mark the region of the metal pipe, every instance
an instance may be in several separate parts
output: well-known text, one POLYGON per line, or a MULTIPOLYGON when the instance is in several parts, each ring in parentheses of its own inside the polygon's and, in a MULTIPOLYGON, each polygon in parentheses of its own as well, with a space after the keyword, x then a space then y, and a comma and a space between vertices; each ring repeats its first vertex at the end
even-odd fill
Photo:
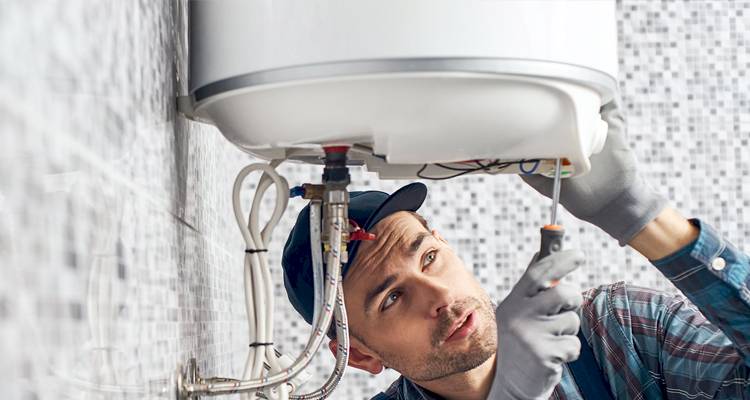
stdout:
POLYGON ((197 382, 183 382, 182 394, 184 399, 190 396, 214 396, 247 392, 281 384, 288 381, 309 365, 314 355, 320 347, 333 318, 334 309, 341 273, 342 240, 344 229, 348 227, 348 221, 342 217, 346 214, 346 204, 330 204, 327 209, 332 216, 328 229, 330 245, 327 253, 326 290, 324 311, 320 319, 321 324, 316 327, 302 353, 291 367, 276 375, 249 380, 227 380, 222 378, 212 379, 201 379, 197 382))
MULTIPOLYGON (((185 376, 179 375, 178 391, 181 399, 189 399, 198 396, 213 396, 238 393, 250 393, 263 389, 285 384, 307 367, 320 347, 335 314, 337 338, 339 342, 335 368, 328 380, 320 389, 308 394, 291 396, 294 400, 312 399, 317 400, 326 398, 337 385, 343 376, 348 359, 349 337, 341 274, 342 263, 346 263, 348 258, 346 246, 349 231, 348 212, 349 195, 346 187, 350 180, 348 172, 346 155, 348 147, 326 147, 326 164, 323 176, 324 189, 323 198, 323 240, 325 244, 326 263, 324 296, 316 292, 315 299, 316 305, 319 298, 324 298, 321 316, 316 306, 313 321, 313 332, 303 352, 291 366, 274 375, 248 380, 217 378, 203 379, 197 376, 185 381, 185 376)), ((320 201, 311 203, 311 246, 313 250, 314 265, 320 261, 320 231, 315 229, 319 220, 320 201)))
POLYGON ((323 296, 324 288, 323 277, 324 273, 321 243, 321 201, 319 200, 312 200, 310 203, 310 214, 309 218, 310 230, 310 240, 313 269, 314 297, 314 309, 312 324, 316 324, 323 306, 323 296))
POLYGON ((344 300, 342 283, 339 283, 335 313, 335 317, 338 346, 337 344, 336 363, 333 372, 325 383, 320 388, 313 392, 307 394, 297 395, 291 395, 289 399, 298 400, 319 400, 327 398, 335 389, 343 377, 348 363, 349 355, 348 351, 349 347, 349 339, 348 324, 344 300))
POLYGON ((562 159, 558 158, 555 165, 555 173, 553 191, 553 199, 551 211, 551 225, 556 225, 557 219, 557 206, 559 202, 561 179, 562 159))

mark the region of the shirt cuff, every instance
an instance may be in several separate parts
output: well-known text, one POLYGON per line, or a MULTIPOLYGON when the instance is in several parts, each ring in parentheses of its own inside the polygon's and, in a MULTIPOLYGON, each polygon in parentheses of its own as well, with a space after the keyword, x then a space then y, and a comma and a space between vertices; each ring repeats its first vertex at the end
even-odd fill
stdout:
POLYGON ((713 227, 697 219, 689 219, 690 223, 699 228, 700 232, 698 238, 672 255, 656 260, 652 262, 666 277, 682 290, 697 296, 710 288, 714 282, 723 281, 733 288, 741 292, 741 297, 750 296, 747 286, 750 273, 750 266, 747 256, 721 237, 713 227))

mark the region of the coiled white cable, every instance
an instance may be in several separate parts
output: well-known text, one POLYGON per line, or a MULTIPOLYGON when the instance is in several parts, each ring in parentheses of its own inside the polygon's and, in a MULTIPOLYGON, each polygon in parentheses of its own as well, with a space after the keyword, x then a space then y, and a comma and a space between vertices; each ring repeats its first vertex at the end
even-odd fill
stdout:
POLYGON ((242 400, 253 400, 256 396, 254 390, 277 386, 276 397, 282 400, 289 399, 288 387, 284 384, 305 368, 319 348, 335 312, 337 324, 337 335, 340 339, 336 367, 324 386, 309 395, 293 396, 294 398, 319 399, 327 397, 340 380, 348 359, 348 329, 340 279, 341 265, 341 237, 344 229, 348 229, 348 222, 341 218, 335 219, 327 229, 331 240, 327 263, 329 267, 323 280, 322 253, 313 251, 314 264, 319 275, 316 284, 316 313, 323 309, 322 315, 315 316, 312 334, 302 353, 290 367, 284 368, 279 364, 273 345, 273 287, 264 252, 273 230, 280 219, 288 203, 289 191, 287 181, 273 169, 282 161, 275 161, 270 164, 252 164, 242 169, 235 180, 233 191, 234 214, 248 250, 245 259, 245 294, 250 341, 259 345, 249 349, 242 381, 233 381, 187 384, 188 391, 208 393, 230 393, 243 391, 242 400), (263 171, 253 202, 247 225, 244 223, 239 196, 243 180, 253 171, 263 171), (261 232, 258 229, 259 210, 265 193, 272 183, 276 186, 276 203, 271 217, 261 232), (268 376, 262 376, 264 361, 271 367, 268 376))
MULTIPOLYGON (((288 182, 273 169, 281 162, 277 161, 270 164, 252 164, 242 169, 236 178, 233 190, 233 206, 238 225, 246 244, 245 267, 244 277, 246 306, 249 324, 249 338, 251 342, 242 379, 262 376, 265 361, 271 366, 271 374, 282 370, 274 353, 273 340, 273 325, 274 299, 272 282, 266 259, 267 243, 273 230, 283 214, 288 203, 289 195, 288 182), (258 170, 265 172, 259 182, 247 224, 245 225, 239 198, 242 183, 247 175, 258 170), (276 185, 276 203, 271 217, 261 232, 259 228, 259 212, 263 197, 272 182, 276 185)), ((286 384, 279 387, 279 393, 283 399, 287 394, 286 384)), ((243 394, 244 400, 253 400, 255 396, 254 392, 243 394)))
MULTIPOLYGON (((263 248, 267 250, 267 244, 270 240, 273 229, 281 218, 289 200, 289 188, 285 178, 281 178, 285 185, 282 189, 277 186, 277 206, 281 207, 279 200, 279 191, 283 189, 283 207, 279 213, 274 212, 269 221, 262 231, 258 232, 258 225, 259 213, 254 211, 261 209, 262 199, 274 178, 265 172, 261 177, 253 200, 251 212, 248 221, 248 227, 255 238, 259 237, 262 242, 263 248)), ((266 252, 258 253, 261 264, 260 267, 263 274, 263 279, 266 289, 266 311, 265 342, 274 343, 273 332, 273 324, 274 302, 275 298, 269 269, 267 263, 266 252)), ((279 373, 284 367, 279 363, 273 345, 263 346, 265 353, 265 359, 270 367, 270 374, 279 373)), ((279 400, 288 400, 288 389, 287 385, 281 385, 277 390, 279 400)), ((275 160, 270 163, 271 168, 276 168, 282 161, 275 160)), ((262 362, 259 368, 263 368, 262 362)))
POLYGON ((208 394, 212 395, 245 392, 273 386, 289 381, 307 367, 322 343, 333 316, 335 299, 340 281, 341 267, 341 252, 343 227, 349 224, 342 218, 336 218, 328 228, 331 249, 327 254, 327 269, 325 277, 324 310, 309 339, 303 351, 291 366, 278 373, 269 376, 242 380, 211 379, 190 383, 183 383, 183 392, 193 395, 199 395, 208 394))

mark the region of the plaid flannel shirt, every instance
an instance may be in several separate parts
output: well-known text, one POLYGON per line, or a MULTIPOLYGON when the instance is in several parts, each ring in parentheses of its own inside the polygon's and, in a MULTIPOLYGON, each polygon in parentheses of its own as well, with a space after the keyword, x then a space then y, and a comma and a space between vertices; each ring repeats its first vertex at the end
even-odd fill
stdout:
MULTIPOLYGON (((627 285, 621 282, 586 291, 581 309, 581 329, 589 344, 613 395, 618 399, 750 399, 750 258, 722 237, 709 225, 697 220, 690 221, 700 229, 699 238, 676 253, 652 263, 687 297, 627 285)), ((402 377, 373 399, 379 400, 436 400, 440 398, 402 377)), ((566 365, 560 381, 550 399, 583 399, 581 392, 566 365)))

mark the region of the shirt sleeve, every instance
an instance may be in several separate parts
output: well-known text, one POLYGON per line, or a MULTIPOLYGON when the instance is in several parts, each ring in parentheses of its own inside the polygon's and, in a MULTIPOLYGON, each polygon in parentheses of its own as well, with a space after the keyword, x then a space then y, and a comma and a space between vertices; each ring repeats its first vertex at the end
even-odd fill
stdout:
POLYGON ((750 270, 749 257, 724 239, 709 225, 697 220, 690 221, 701 230, 696 240, 675 253, 652 263, 684 294, 678 295, 627 285, 621 282, 592 289, 584 293, 584 305, 581 310, 581 327, 614 394, 619 398, 722 399, 750 399, 750 293, 748 289, 750 270))
MULTIPOLYGON (((652 262, 699 310, 703 316, 722 332, 741 356, 746 365, 750 366, 750 286, 750 261, 749 257, 719 235, 713 227, 696 219, 689 220, 701 230, 699 236, 695 241, 674 254, 652 262)), ((679 307, 669 313, 669 318, 682 319, 679 307)))
POLYGON ((582 329, 613 392, 618 398, 719 399, 750 399, 750 369, 733 343, 718 327, 706 319, 694 304, 685 297, 651 289, 636 287, 619 282, 587 291, 582 309, 582 329))

